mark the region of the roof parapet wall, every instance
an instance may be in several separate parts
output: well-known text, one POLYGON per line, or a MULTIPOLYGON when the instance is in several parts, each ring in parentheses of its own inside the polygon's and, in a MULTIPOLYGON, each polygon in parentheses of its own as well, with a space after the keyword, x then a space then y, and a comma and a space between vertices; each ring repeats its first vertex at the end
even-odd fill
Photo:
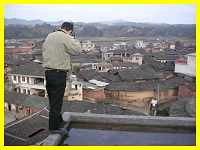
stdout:
MULTIPOLYGON (((131 125, 144 126, 157 127, 161 127, 165 128, 166 127, 185 128, 195 128, 196 126, 196 122, 195 118, 183 117, 162 117, 146 116, 142 116, 122 115, 114 115, 100 114, 82 113, 68 112, 64 112, 63 114, 63 118, 67 123, 65 127, 70 126, 68 125, 72 122, 93 123, 106 124, 114 124, 131 125)), ((63 135, 57 134, 50 134, 45 140, 41 142, 36 144, 37 145, 59 145, 63 139, 63 135)))

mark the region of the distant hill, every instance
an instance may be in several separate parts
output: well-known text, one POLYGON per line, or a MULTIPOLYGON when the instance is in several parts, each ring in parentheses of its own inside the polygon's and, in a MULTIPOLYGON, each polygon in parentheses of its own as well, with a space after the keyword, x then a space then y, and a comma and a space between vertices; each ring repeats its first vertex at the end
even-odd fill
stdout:
MULTIPOLYGON (((121 20, 115 20, 117 21, 97 22, 93 23, 75 22, 75 27, 76 35, 79 37, 131 37, 140 36, 153 37, 158 36, 167 37, 171 36, 178 37, 182 37, 195 38, 196 36, 196 25, 194 24, 177 24, 173 25, 169 24, 162 24, 146 23, 142 23, 132 22, 121 20)), ((12 38, 41 38, 45 37, 48 33, 53 31, 56 27, 60 25, 63 21, 51 22, 47 22, 40 20, 28 20, 18 19, 14 18, 16 19, 5 19, 5 38, 9 39, 12 38)))
POLYGON ((32 26, 44 24, 45 23, 53 25, 59 25, 64 21, 60 20, 62 21, 58 21, 52 22, 54 21, 50 22, 46 22, 42 20, 39 19, 35 20, 28 20, 15 18, 9 19, 5 18, 4 21, 4 25, 28 25, 32 26))
POLYGON ((27 20, 14 18, 12 19, 4 19, 4 25, 29 25, 33 26, 37 24, 43 24, 44 22, 44 21, 37 19, 39 20, 27 20))

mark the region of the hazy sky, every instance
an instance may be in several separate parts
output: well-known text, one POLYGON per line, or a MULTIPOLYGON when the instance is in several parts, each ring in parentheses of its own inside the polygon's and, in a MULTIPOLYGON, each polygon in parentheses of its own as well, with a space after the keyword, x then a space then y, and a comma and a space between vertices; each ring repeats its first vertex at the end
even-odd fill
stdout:
POLYGON ((30 5, 5 5, 5 18, 18 18, 30 20, 35 19, 40 19, 46 21, 57 21, 61 20, 78 22, 76 21, 91 22, 107 21, 116 20, 120 20, 120 19, 128 21, 139 22, 165 23, 176 24, 192 24, 196 23, 196 5, 174 4, 169 5, 165 4, 161 5, 155 4, 154 5, 146 4, 141 5, 137 4, 115 4, 110 5, 82 4, 72 4, 74 5, 69 4, 55 5, 56 4, 49 5, 34 4, 30 5))

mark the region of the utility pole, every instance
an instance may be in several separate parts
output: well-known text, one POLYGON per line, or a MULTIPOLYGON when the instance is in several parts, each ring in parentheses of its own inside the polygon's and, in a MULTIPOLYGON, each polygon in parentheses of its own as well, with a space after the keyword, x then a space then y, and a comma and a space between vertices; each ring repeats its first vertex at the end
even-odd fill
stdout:
POLYGON ((157 104, 155 106, 154 110, 153 115, 156 116, 158 107, 158 103, 160 99, 160 88, 158 80, 157 83, 157 104))
POLYGON ((159 103, 160 95, 160 89, 159 82, 157 82, 157 100, 159 103))

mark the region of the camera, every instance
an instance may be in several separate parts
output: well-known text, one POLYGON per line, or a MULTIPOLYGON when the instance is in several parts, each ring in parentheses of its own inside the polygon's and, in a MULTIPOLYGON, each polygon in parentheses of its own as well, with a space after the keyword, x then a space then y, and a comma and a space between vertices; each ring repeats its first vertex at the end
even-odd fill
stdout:
POLYGON ((75 32, 73 30, 70 34, 71 36, 75 38, 75 32))

